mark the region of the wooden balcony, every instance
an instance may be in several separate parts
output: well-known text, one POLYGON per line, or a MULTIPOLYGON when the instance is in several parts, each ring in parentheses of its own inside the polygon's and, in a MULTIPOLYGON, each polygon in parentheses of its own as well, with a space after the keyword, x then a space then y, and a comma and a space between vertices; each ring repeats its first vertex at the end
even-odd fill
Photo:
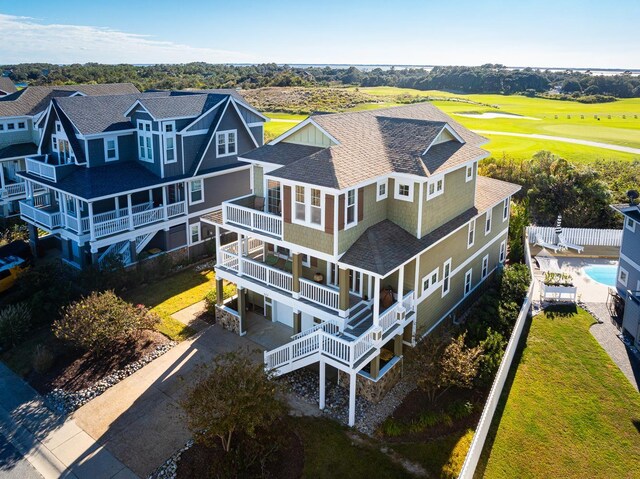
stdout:
POLYGON ((26 172, 54 182, 56 182, 63 177, 62 171, 67 173, 76 167, 73 163, 66 163, 60 160, 57 155, 52 154, 50 155, 40 155, 32 157, 26 159, 26 172))

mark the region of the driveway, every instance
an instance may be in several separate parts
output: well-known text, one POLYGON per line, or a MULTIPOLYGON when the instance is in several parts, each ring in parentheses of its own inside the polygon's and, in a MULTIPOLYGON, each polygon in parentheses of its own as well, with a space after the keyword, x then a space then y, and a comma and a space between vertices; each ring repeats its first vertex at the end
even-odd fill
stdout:
MULTIPOLYGON (((261 360, 261 347, 255 342, 227 331, 216 324, 199 332, 194 338, 184 341, 154 361, 108 390, 76 411, 72 416, 77 424, 100 444, 104 445, 114 455, 140 477, 147 477, 192 437, 186 426, 184 415, 179 404, 199 376, 202 365, 211 364, 215 357, 220 354, 241 349, 260 350, 256 355, 256 360, 261 360)), ((263 319, 262 325, 271 328, 273 324, 263 319)))

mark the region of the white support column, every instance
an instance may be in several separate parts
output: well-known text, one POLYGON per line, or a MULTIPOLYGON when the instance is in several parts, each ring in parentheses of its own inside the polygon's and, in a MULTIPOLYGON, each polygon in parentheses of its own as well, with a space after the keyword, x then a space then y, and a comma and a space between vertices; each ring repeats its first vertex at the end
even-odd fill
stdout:
POLYGON ((322 411, 325 407, 325 398, 326 376, 326 366, 325 361, 321 359, 319 363, 319 407, 322 411))
POLYGON ((61 193, 59 195, 59 203, 58 207, 61 212, 61 223, 64 228, 68 227, 67 226, 67 197, 65 194, 61 193))
POLYGON ((129 230, 131 231, 134 229, 133 222, 132 208, 131 199, 131 194, 127 194, 127 208, 128 212, 129 230))
POLYGON ((243 243, 243 235, 239 233, 238 232, 237 246, 238 268, 238 275, 242 277, 243 271, 242 263, 243 243))
POLYGON ((404 271, 405 267, 406 266, 402 265, 399 270, 398 281, 397 294, 398 298, 398 302, 401 303, 404 295, 403 285, 404 281, 404 271))
POLYGON ((349 416, 348 425, 352 428, 355 424, 355 419, 356 397, 356 372, 351 372, 350 375, 349 400, 349 416))
POLYGON ((95 241, 95 229, 94 220, 93 207, 93 203, 88 201, 89 226, 90 228, 90 240, 91 242, 95 241))
POLYGON ((164 221, 167 221, 167 200, 166 187, 164 186, 160 188, 162 188, 163 214, 164 221))
POLYGON ((31 182, 30 181, 26 181, 25 184, 25 189, 26 199, 33 199, 33 187, 31 182))
POLYGON ((367 291, 368 289, 367 295, 370 300, 372 300, 373 296, 373 286, 372 275, 368 274, 367 275, 367 291))
POLYGON ((75 211, 76 219, 78 222, 79 224, 81 215, 80 207, 80 203, 79 199, 75 198, 75 211))
POLYGON ((114 199, 116 215, 116 217, 120 217, 120 205, 119 198, 117 195, 114 199))
POLYGON ((0 176, 1 186, 3 189, 6 185, 5 186, 4 168, 0 166, 0 176))
POLYGON ((148 190, 149 202, 152 206, 153 202, 153 192, 151 188, 150 190, 148 190))
POLYGON ((421 295, 421 291, 420 274, 419 276, 420 270, 420 255, 418 255, 415 259, 415 270, 414 287, 414 291, 413 298, 414 296, 414 301, 421 295))
POLYGON ((373 307, 373 323, 375 326, 379 326, 380 291, 380 278, 376 275, 374 280, 373 307))
POLYGON ((220 228, 218 224, 215 225, 215 226, 216 256, 216 264, 219 263, 220 259, 221 242, 220 241, 220 228))

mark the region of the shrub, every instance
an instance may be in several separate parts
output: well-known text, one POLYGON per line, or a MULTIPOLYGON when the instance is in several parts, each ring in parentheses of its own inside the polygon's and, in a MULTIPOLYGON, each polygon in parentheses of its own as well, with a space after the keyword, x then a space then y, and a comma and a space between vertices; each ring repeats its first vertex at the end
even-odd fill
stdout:
POLYGON ((32 360, 32 366, 35 371, 40 374, 44 374, 48 372, 51 368, 55 360, 55 356, 50 349, 43 345, 38 345, 35 350, 32 360))
POLYGON ((455 420, 459 420, 469 416, 473 413, 474 407, 473 403, 469 401, 455 401, 447 407, 447 411, 448 415, 455 420))
POLYGON ((102 352, 115 341, 132 338, 137 333, 145 329, 152 329, 159 321, 159 317, 142 305, 134 306, 115 295, 114 291, 108 291, 101 293, 93 292, 88 296, 65 307, 61 318, 55 321, 53 327, 54 335, 58 338, 69 342, 76 347, 86 351, 102 352))
POLYGON ((481 385, 487 385, 491 383, 500 365, 507 345, 507 341, 501 333, 490 328, 486 332, 486 338, 480 343, 483 349, 483 355, 478 380, 481 385))
POLYGON ((390 437, 394 437, 401 436, 404 432, 404 426, 392 418, 388 418, 381 424, 381 431, 384 436, 390 437))
MULTIPOLYGON (((205 299, 205 304, 207 312, 211 314, 215 314, 215 307, 217 303, 217 289, 212 289, 206 294, 205 299)), ((225 283, 223 287, 223 300, 233 297, 237 292, 236 285, 229 283, 225 283)))
POLYGON ((28 333, 31 325, 31 311, 29 307, 26 303, 20 303, 7 306, 0 311, 0 344, 4 348, 9 348, 14 346, 20 342, 28 333))

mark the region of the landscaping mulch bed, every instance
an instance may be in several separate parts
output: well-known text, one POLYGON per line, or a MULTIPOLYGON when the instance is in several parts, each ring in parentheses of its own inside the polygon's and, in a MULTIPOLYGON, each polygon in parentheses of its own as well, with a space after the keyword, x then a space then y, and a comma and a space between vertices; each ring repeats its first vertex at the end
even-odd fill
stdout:
POLYGON ((215 448, 196 444, 181 454, 177 469, 177 479, 184 479, 199 478, 204 479, 226 477, 296 479, 302 476, 304 464, 304 447, 301 440, 295 432, 291 432, 287 438, 287 442, 266 465, 266 469, 262 470, 258 463, 252 470, 239 474, 224 475, 216 466, 222 461, 224 452, 220 446, 215 448))
POLYGON ((46 374, 40 374, 32 370, 25 379, 41 394, 46 394, 55 389, 61 389, 68 392, 75 392, 88 388, 101 379, 154 351, 158 346, 170 342, 165 336, 156 331, 142 331, 137 339, 119 342, 110 347, 107 352, 99 356, 91 353, 84 353, 66 348, 59 344, 55 351, 56 357, 52 368, 46 374))

